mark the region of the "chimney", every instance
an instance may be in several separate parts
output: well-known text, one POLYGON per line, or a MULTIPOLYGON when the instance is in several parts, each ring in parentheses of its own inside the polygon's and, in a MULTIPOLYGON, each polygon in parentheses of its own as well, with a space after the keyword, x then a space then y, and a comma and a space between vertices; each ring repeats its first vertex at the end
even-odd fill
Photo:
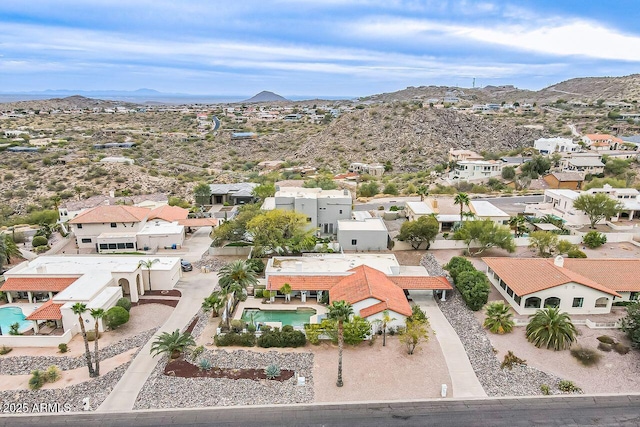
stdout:
POLYGON ((556 267, 563 268, 564 264, 564 259, 561 255, 557 255, 554 260, 554 264, 556 267))
POLYGON ((295 264, 295 268, 296 272, 302 272, 303 267, 303 263, 300 261, 296 261, 295 264))
POLYGON ((115 196, 115 190, 110 190, 109 192, 109 196, 110 198, 114 198, 115 196))
POLYGON ((439 208, 438 207, 438 203, 437 199, 434 198, 432 201, 432 207, 435 209, 439 208))

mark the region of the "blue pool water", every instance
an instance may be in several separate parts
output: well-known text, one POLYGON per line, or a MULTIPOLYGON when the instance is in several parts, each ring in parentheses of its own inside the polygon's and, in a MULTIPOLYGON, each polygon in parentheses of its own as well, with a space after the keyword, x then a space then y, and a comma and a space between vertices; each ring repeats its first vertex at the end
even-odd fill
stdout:
POLYGON ((22 311, 19 307, 2 307, 0 310, 0 326, 3 335, 9 335, 10 325, 16 323, 16 322, 20 324, 19 330, 22 331, 29 328, 32 325, 30 321, 25 320, 25 316, 22 311))

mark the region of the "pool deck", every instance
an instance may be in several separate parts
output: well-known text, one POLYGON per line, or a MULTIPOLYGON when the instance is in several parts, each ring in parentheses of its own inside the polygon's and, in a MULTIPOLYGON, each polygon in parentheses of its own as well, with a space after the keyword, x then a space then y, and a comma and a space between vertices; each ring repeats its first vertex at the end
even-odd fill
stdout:
MULTIPOLYGON (((0 308, 4 308, 15 307, 20 308, 25 317, 27 317, 32 313, 38 308, 44 304, 44 301, 39 303, 9 303, 0 305, 0 308)), ((23 333, 33 328, 33 321, 29 321, 25 320, 28 324, 28 326, 24 326, 20 328, 20 332, 23 333)), ((7 334, 9 331, 3 331, 3 334, 7 334)))
POLYGON ((238 303, 232 320, 241 320, 244 309, 277 310, 289 310, 294 311, 298 308, 312 308, 316 310, 316 314, 311 317, 310 321, 314 324, 314 320, 319 315, 323 315, 327 313, 327 307, 316 302, 315 299, 303 303, 298 299, 292 298, 290 303, 283 303, 284 299, 278 299, 278 297, 274 303, 262 303, 263 299, 249 296, 246 301, 238 303))

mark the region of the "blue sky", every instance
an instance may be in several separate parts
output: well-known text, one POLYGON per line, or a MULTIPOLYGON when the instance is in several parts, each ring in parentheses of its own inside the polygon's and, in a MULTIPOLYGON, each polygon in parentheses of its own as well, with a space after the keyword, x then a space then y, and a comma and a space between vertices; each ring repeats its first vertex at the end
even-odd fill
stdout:
POLYGON ((475 76, 477 87, 492 84, 512 84, 523 88, 536 89, 574 77, 640 73, 640 6, 637 1, 545 0, 482 1, 460 0, 243 0, 228 1, 144 0, 1 0, 0 5, 0 92, 35 91, 50 89, 97 90, 133 90, 144 87, 166 92, 219 95, 251 95, 265 89, 287 96, 361 96, 423 85, 455 85, 470 87, 475 76))

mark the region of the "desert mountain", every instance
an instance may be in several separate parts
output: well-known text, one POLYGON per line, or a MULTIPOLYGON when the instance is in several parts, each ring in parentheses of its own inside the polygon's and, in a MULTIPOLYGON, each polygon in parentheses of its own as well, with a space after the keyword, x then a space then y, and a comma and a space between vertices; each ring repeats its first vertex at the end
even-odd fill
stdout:
POLYGON ((269 91, 263 91, 242 102, 247 103, 274 102, 281 101, 287 101, 287 99, 279 95, 269 91))

